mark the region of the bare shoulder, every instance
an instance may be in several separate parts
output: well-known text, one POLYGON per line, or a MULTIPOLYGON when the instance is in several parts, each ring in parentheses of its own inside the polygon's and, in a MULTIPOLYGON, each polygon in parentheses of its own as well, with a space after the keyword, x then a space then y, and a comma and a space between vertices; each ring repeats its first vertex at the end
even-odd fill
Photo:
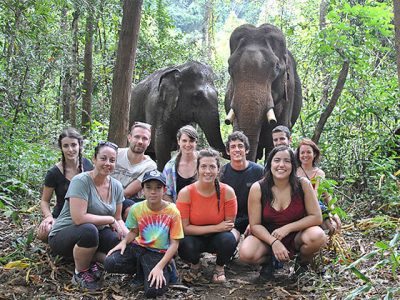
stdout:
POLYGON ((178 194, 176 202, 190 202, 190 194, 189 190, 186 185, 186 187, 184 187, 184 188, 180 190, 179 194, 178 194))
POLYGON ((236 195, 232 187, 226 184, 225 185, 225 200, 229 200, 235 197, 236 197, 236 195))
POLYGON ((299 177, 299 180, 303 190, 306 191, 304 190, 310 189, 312 190, 313 189, 311 184, 310 180, 309 180, 305 177, 299 177))
POLYGON ((316 176, 323 178, 325 178, 325 173, 322 169, 318 168, 317 167, 316 176))
POLYGON ((261 187, 259 182, 254 182, 251 187, 249 193, 249 194, 252 193, 261 193, 261 187))

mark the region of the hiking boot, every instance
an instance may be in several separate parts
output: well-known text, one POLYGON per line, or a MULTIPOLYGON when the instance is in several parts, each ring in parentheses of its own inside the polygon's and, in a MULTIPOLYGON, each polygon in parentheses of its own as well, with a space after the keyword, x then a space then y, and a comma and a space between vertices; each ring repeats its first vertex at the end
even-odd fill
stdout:
POLYGON ((92 263, 89 269, 89 271, 93 276, 96 280, 100 280, 102 279, 103 271, 101 267, 98 263, 94 262, 96 263, 92 263))
POLYGON ((266 262, 262 264, 261 265, 260 275, 259 276, 257 281, 260 283, 264 283, 267 281, 273 280, 274 278, 274 267, 272 261, 272 257, 268 257, 266 262))
POLYGON ((73 285, 76 285, 83 289, 87 289, 93 291, 94 291, 100 288, 98 280, 97 281, 88 269, 87 271, 83 271, 78 273, 78 274, 75 273, 72 278, 71 281, 73 285))

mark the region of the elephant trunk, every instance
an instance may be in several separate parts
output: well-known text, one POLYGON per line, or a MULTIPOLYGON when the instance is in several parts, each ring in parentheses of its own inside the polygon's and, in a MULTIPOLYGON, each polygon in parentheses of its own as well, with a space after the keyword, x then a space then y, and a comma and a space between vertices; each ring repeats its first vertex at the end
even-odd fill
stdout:
MULTIPOLYGON (((197 122, 202 129, 210 146, 222 153, 224 157, 226 152, 225 149, 225 145, 222 138, 220 128, 219 114, 216 111, 216 116, 214 117, 207 116, 206 118, 204 117, 199 116, 199 119, 195 121, 197 122)), ((209 115, 214 113, 207 111, 209 115)))
POLYGON ((275 115, 273 99, 271 93, 271 85, 266 82, 258 82, 253 79, 245 82, 241 81, 235 86, 232 101, 232 108, 234 112, 234 130, 242 130, 249 140, 250 148, 247 157, 249 160, 256 161, 257 158, 261 156, 264 146, 265 141, 267 138, 262 130, 265 125, 272 126, 277 123, 275 115))

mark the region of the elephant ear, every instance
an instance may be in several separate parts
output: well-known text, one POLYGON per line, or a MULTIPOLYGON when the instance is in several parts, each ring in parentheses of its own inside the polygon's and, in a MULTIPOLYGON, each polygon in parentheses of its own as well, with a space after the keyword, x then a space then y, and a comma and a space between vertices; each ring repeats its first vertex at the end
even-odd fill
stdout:
POLYGON ((162 120, 166 121, 173 111, 177 106, 178 101, 179 97, 179 92, 182 81, 181 78, 181 73, 179 69, 174 68, 172 69, 168 69, 161 74, 158 85, 158 90, 159 94, 158 103, 160 109, 162 113, 162 120))

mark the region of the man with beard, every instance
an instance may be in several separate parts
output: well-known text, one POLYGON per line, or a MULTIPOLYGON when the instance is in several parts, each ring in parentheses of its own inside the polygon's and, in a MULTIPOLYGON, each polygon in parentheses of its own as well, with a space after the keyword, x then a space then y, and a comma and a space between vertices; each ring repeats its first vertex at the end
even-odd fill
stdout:
POLYGON ((123 207, 122 216, 125 221, 130 207, 136 202, 138 202, 144 199, 142 193, 142 182, 144 174, 149 171, 157 169, 157 165, 149 156, 144 154, 150 143, 151 137, 151 125, 143 122, 135 122, 132 126, 129 135, 128 133, 129 148, 119 148, 118 151, 116 166, 112 176, 120 181, 123 186, 125 199, 123 203, 123 207))

